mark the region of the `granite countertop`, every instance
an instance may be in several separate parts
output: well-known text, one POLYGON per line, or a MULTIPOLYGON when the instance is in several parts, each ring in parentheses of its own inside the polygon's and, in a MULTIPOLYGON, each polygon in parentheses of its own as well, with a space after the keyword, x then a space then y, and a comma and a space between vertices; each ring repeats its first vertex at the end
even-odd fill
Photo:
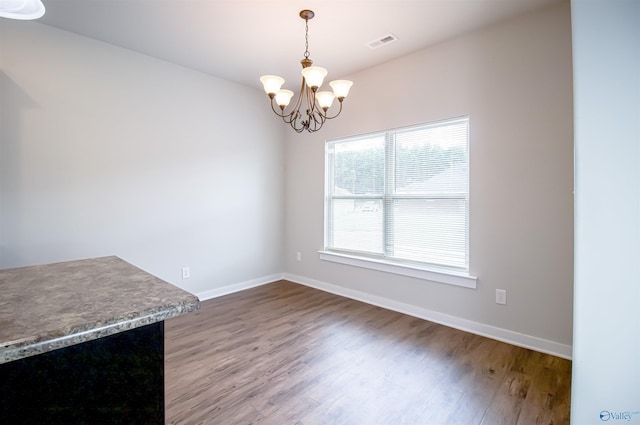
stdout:
POLYGON ((139 269, 116 256, 27 267, 0 270, 0 364, 88 341, 146 325, 199 309, 199 301, 197 297, 139 269))

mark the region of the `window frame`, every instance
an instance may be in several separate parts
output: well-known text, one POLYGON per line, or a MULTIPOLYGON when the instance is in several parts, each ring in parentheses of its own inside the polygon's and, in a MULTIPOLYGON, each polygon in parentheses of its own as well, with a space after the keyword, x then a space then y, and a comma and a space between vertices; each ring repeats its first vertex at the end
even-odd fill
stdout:
POLYGON ((466 121, 466 163, 468 168, 470 155, 469 147, 470 120, 468 116, 454 118, 376 132, 367 134, 326 140, 325 149, 324 226, 324 249, 318 252, 321 260, 371 269, 470 288, 477 288, 477 278, 469 274, 469 193, 469 184, 470 174, 467 167, 466 184, 466 191, 463 196, 414 194, 398 194, 395 189, 395 151, 396 135, 404 133, 453 124, 466 121), (398 199, 460 199, 466 201, 465 216, 465 267, 456 267, 389 257, 389 248, 393 244, 387 239, 393 235, 387 231, 393 220, 393 202, 398 199), (336 143, 343 142, 347 143, 381 136, 384 140, 384 189, 382 194, 364 194, 334 195, 331 186, 334 182, 335 156, 329 151, 336 143), (341 199, 380 200, 382 207, 382 254, 347 249, 329 248, 333 245, 332 216, 333 201, 341 199))

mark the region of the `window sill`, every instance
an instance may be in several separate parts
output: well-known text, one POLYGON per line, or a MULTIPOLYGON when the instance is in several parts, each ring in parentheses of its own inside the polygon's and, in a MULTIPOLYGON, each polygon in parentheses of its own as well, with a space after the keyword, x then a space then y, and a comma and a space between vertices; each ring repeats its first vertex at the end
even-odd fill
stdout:
POLYGON ((321 260, 370 269, 422 279, 436 282, 449 284, 474 289, 477 287, 477 278, 463 273, 457 273, 453 271, 444 270, 428 269, 381 260, 355 256, 326 251, 318 251, 321 260))

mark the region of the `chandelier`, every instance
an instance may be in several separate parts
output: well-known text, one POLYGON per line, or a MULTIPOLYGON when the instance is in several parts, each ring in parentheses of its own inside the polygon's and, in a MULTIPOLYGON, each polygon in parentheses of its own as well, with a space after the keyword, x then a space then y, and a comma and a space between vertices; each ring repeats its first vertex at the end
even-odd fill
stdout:
POLYGON ((43 16, 45 12, 45 8, 41 1, 42 0, 0 0, 0 17, 5 18, 21 20, 32 20, 37 19, 43 16))
POLYGON ((299 95, 291 109, 286 110, 294 94, 291 90, 281 89, 285 79, 274 75, 265 75, 260 78, 266 92, 271 100, 271 106, 274 113, 280 117, 298 133, 303 131, 314 132, 319 130, 328 119, 333 119, 341 113, 343 100, 348 94, 353 82, 346 80, 336 80, 329 83, 334 92, 324 91, 318 91, 328 71, 324 68, 312 66, 313 62, 309 57, 308 42, 308 21, 314 17, 314 12, 310 10, 302 10, 299 14, 301 18, 305 20, 305 48, 304 57, 301 61, 302 69, 302 81, 299 95), (339 103, 339 109, 335 115, 329 116, 328 111, 336 97, 339 103))

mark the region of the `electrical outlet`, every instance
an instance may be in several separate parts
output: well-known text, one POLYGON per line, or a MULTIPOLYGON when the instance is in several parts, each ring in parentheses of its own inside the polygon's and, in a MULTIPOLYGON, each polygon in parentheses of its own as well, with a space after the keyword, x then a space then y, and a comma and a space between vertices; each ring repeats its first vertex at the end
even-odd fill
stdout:
POLYGON ((507 294, 506 290, 500 289, 496 289, 496 296, 495 294, 496 302, 497 304, 506 305, 507 301, 507 294))
POLYGON ((296 261, 300 262, 301 260, 302 262, 302 256, 301 252, 297 252, 296 255, 296 261))
POLYGON ((183 267, 182 270, 182 279, 189 279, 190 277, 190 267, 183 267))

